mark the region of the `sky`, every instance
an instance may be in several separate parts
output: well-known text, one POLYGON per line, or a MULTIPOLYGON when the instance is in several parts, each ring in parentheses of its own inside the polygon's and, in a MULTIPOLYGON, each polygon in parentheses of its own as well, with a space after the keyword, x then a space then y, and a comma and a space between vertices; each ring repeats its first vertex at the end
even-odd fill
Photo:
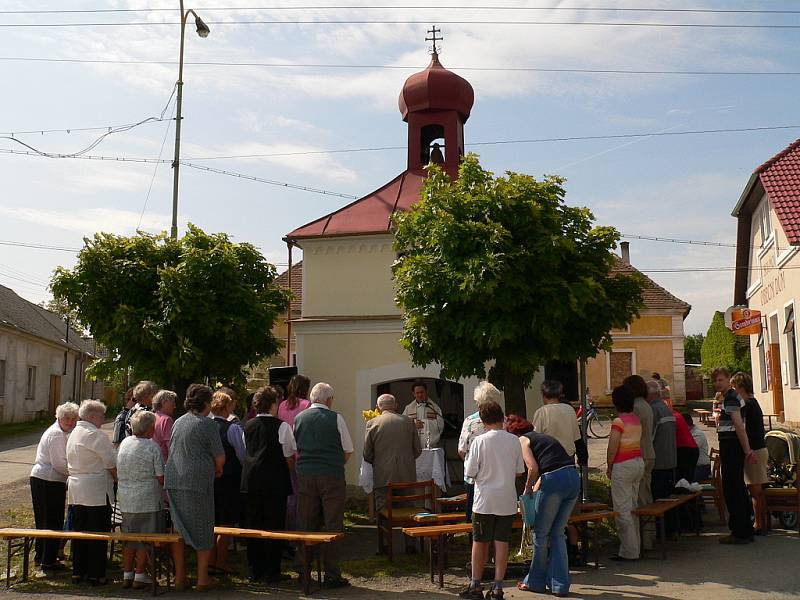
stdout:
MULTIPOLYGON (((800 14, 694 13, 577 10, 589 8, 798 9, 792 1, 699 0, 594 2, 586 1, 453 0, 438 4, 351 0, 332 10, 334 1, 310 0, 302 10, 276 10, 293 5, 283 0, 201 0, 186 4, 210 23, 211 35, 201 40, 190 21, 186 31, 182 142, 182 159, 193 164, 351 196, 364 196, 405 169, 405 150, 296 154, 306 152, 406 146, 407 131, 396 104, 405 79, 429 63, 426 31, 432 22, 443 29, 440 62, 472 82, 476 100, 465 131, 467 145, 491 171, 565 176, 568 204, 590 207, 599 224, 616 226, 623 234, 735 243, 736 221, 730 214, 754 169, 800 136, 797 102, 800 76, 577 73, 506 70, 524 68, 655 71, 800 72, 799 40, 800 14), (780 126, 797 127, 767 131, 502 144, 469 143, 780 126), (642 23, 780 25, 785 28, 644 27, 642 23), (621 22, 637 26, 595 26, 586 22, 621 22), (190 64, 200 62, 252 63, 246 66, 190 64), (522 24, 518 21, 560 21, 563 25, 522 24), (219 21, 274 21, 270 23, 223 24, 219 21), (366 65, 370 68, 322 67, 318 65, 366 65), (545 10, 511 10, 507 7, 549 8, 545 10)), ((105 137, 88 155, 172 160, 174 138, 171 94, 176 79, 179 32, 176 0, 0 0, 0 133, 0 282, 35 303, 49 298, 47 283, 55 267, 75 265, 75 252, 4 245, 9 241, 78 249, 96 230, 125 234, 169 229, 173 172, 168 164, 48 158, 2 152, 30 150, 69 154, 85 149, 107 130, 76 131, 84 127, 106 128, 166 116, 105 137), (176 10, 56 14, 13 14, 1 11, 172 8, 176 10), (144 25, 47 27, 42 24, 136 22, 144 25)), ((179 225, 182 232, 188 222, 254 244, 283 271, 287 258, 284 234, 347 203, 348 199, 181 167, 179 225)), ((630 239, 632 264, 694 307, 686 321, 686 333, 705 332, 715 310, 725 310, 732 302, 734 249, 630 239)))

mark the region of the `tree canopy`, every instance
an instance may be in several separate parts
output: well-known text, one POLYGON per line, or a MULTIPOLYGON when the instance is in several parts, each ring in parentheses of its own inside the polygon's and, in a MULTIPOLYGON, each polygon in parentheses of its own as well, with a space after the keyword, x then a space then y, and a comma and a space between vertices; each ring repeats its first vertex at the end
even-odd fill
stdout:
POLYGON ((121 369, 132 367, 137 373, 167 385, 182 393, 187 383, 207 376, 223 381, 242 379, 244 367, 270 356, 280 349, 281 343, 270 333, 276 318, 288 308, 290 292, 275 285, 276 270, 252 244, 234 243, 224 233, 208 234, 190 224, 186 236, 174 241, 165 234, 153 235, 142 233, 129 237, 98 233, 82 248, 74 269, 58 268, 53 276, 52 289, 56 301, 65 304, 90 331, 99 343, 112 350, 112 355, 93 364, 90 371, 95 377, 110 377, 121 369))
POLYGON ((431 166, 418 203, 409 212, 396 215, 395 248, 399 256, 393 267, 398 305, 404 310, 404 328, 401 342, 416 365, 440 364, 443 378, 484 377, 490 363, 489 379, 505 391, 507 410, 525 415, 524 390, 538 369, 550 360, 573 361, 589 358, 612 346, 611 329, 625 327, 639 312, 643 282, 639 275, 614 272, 616 258, 611 252, 620 237, 613 227, 596 226, 590 210, 566 205, 562 177, 549 176, 540 182, 528 175, 509 172, 501 178, 482 168, 475 154, 464 158, 458 179, 452 182, 438 166, 431 166))
POLYGON ((701 356, 702 371, 710 375, 715 368, 722 367, 729 369, 732 373, 738 371, 750 373, 752 368, 751 361, 749 340, 748 336, 736 336, 725 324, 724 312, 716 311, 702 345, 701 356))
POLYGON ((684 353, 685 357, 684 359, 687 364, 701 364, 702 361, 701 356, 701 349, 706 335, 702 334, 697 334, 687 335, 684 339, 684 353))

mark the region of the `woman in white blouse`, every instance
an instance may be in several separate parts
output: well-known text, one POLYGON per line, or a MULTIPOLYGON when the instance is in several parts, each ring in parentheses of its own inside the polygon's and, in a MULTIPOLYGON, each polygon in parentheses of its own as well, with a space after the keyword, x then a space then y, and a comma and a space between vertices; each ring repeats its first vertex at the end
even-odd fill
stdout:
MULTIPOLYGON (((35 463, 30 474, 30 483, 35 522, 37 529, 61 530, 63 526, 66 495, 66 483, 68 475, 66 452, 66 447, 68 436, 75 426, 78 419, 78 404, 66 403, 56 407, 56 421, 43 434, 37 447, 35 463)), ((51 540, 37 539, 35 543, 34 563, 46 571, 64 568, 56 561, 61 540, 51 540)))
MULTIPOLYGON (((79 407, 79 420, 67 443, 66 450, 69 473, 68 488, 70 502, 74 507, 73 530, 87 532, 109 532, 111 523, 111 503, 114 497, 113 482, 116 476, 116 452, 108 435, 100 429, 105 421, 106 406, 98 400, 84 400, 79 407)), ((94 586, 106 584, 107 542, 74 540, 72 544, 73 556, 73 583, 79 583, 86 579, 94 586)))

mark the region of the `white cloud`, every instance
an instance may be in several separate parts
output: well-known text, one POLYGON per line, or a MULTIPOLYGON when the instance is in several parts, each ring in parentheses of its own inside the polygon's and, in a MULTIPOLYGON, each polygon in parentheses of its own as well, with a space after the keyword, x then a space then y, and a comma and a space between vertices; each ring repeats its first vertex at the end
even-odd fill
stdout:
MULTIPOLYGON (((134 211, 105 208, 95 208, 71 210, 61 210, 25 207, 6 207, 0 206, 0 213, 8 217, 49 227, 77 232, 87 236, 100 231, 119 234, 130 234, 136 230, 140 214, 134 211)), ((170 221, 167 215, 145 213, 140 228, 146 231, 162 231, 167 229, 170 221)))
POLYGON ((208 156, 237 156, 241 162, 254 164, 265 163, 276 165, 295 172, 314 176, 324 180, 343 183, 351 183, 358 180, 358 174, 353 170, 346 167, 329 154, 313 154, 323 148, 300 143, 293 143, 289 142, 268 144, 256 142, 244 142, 212 148, 204 148, 196 146, 187 148, 187 156, 195 156, 201 158, 188 158, 184 160, 209 164, 216 164, 212 161, 202 162, 201 157, 208 156), (281 156, 268 156, 277 154, 281 156), (307 152, 312 154, 302 154, 307 152))

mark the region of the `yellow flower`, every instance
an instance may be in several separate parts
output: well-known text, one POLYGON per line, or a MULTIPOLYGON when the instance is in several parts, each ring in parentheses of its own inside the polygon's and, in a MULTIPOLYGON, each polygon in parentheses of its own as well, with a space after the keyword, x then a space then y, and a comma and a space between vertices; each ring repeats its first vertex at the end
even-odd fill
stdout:
POLYGON ((374 418, 380 416, 380 412, 376 409, 371 409, 373 410, 366 410, 362 411, 362 415, 365 421, 369 421, 374 418))

